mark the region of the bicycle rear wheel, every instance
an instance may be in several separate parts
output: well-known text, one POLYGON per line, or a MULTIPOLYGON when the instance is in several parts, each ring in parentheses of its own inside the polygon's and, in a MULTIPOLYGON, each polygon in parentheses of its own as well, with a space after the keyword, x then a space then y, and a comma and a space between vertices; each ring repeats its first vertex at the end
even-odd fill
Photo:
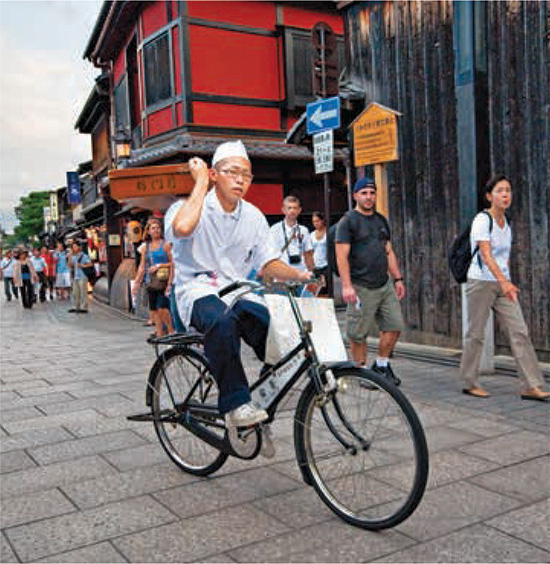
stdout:
POLYGON ((298 462, 307 482, 312 484, 323 501, 344 520, 361 528, 375 530, 393 527, 410 516, 419 504, 425 490, 428 474, 428 452, 423 429, 411 405, 400 390, 376 373, 360 368, 343 368, 332 371, 337 381, 337 392, 323 406, 323 398, 317 395, 312 381, 304 391, 297 406, 294 429, 295 445, 298 462))
MULTIPOLYGON (((197 404, 217 406, 218 396, 218 388, 202 354, 190 348, 183 349, 173 348, 163 353, 153 368, 153 373, 150 380, 153 384, 152 411, 156 433, 164 449, 173 462, 183 470, 194 475, 205 476, 219 469, 226 460, 227 456, 192 433, 177 421, 185 409, 181 406, 192 390, 190 401, 197 404)), ((210 428, 214 432, 216 420, 213 416, 210 428)), ((220 428, 219 433, 222 438, 226 430, 220 428)))

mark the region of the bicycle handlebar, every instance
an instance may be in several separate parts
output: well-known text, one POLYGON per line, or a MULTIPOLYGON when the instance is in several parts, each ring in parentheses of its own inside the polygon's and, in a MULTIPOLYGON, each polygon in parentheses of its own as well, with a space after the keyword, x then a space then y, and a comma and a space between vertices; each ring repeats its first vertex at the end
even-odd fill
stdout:
POLYGON ((218 295, 220 298, 241 288, 246 288, 250 291, 264 289, 270 286, 282 286, 288 289, 289 288, 296 285, 322 284, 325 281, 320 277, 313 277, 307 281, 300 282, 296 281, 281 281, 270 284, 265 284, 251 280, 240 280, 233 282, 219 290, 218 295))

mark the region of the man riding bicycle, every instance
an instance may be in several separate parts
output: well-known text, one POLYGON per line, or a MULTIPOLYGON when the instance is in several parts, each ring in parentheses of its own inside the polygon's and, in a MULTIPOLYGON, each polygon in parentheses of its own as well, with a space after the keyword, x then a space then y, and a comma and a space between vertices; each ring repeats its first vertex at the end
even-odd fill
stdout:
POLYGON ((251 346, 260 360, 264 360, 269 318, 269 312, 259 297, 251 295, 239 300, 230 311, 226 302, 218 297, 218 290, 234 281, 245 279, 254 271, 262 271, 264 275, 281 280, 308 281, 313 274, 292 268, 279 259, 280 251, 270 248, 268 241, 269 226, 263 214, 254 206, 243 199, 252 182, 251 164, 243 143, 236 141, 221 144, 215 151, 210 170, 202 159, 194 157, 189 160, 190 172, 195 183, 190 197, 173 204, 167 212, 165 220, 166 239, 173 243, 173 257, 175 268, 175 284, 178 309, 183 322, 187 326, 191 325, 204 334, 204 350, 219 388, 219 412, 224 415, 229 426, 246 426, 260 423, 268 418, 266 411, 258 408, 252 403, 248 384, 240 357, 240 338, 251 346), (208 192, 209 180, 214 184, 214 189, 208 192))

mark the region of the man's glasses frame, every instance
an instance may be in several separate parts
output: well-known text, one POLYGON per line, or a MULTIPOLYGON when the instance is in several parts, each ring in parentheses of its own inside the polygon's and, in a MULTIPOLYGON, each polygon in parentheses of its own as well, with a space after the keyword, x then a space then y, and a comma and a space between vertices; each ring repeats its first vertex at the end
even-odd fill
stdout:
POLYGON ((224 169, 220 169, 220 172, 226 174, 234 179, 236 179, 240 176, 245 182, 250 183, 253 181, 254 176, 250 172, 234 167, 224 169))

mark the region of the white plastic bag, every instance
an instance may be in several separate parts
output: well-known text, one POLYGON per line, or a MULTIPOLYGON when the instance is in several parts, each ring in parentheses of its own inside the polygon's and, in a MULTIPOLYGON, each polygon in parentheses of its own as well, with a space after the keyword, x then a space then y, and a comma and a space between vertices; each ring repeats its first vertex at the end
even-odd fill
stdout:
MULTIPOLYGON (((332 299, 318 298, 296 298, 303 319, 312 322, 312 331, 311 336, 320 362, 344 361, 348 360, 346 351, 336 316, 332 299)), ((287 296, 267 294, 264 297, 270 313, 270 324, 267 338, 265 363, 274 364, 295 347, 300 341, 298 326, 293 313, 287 296)))

